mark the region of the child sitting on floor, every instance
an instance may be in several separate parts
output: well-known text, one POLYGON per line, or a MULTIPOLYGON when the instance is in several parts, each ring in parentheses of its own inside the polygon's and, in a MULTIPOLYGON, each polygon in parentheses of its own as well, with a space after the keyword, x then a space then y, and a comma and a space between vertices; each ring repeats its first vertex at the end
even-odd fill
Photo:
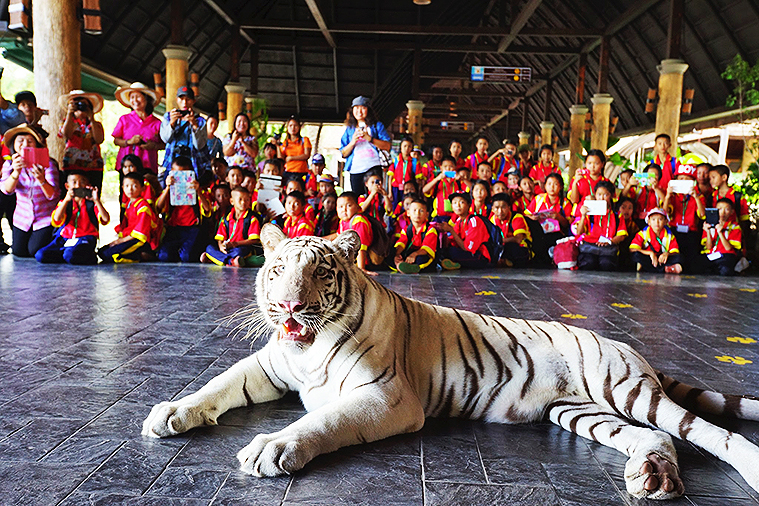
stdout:
POLYGON ((735 219, 734 200, 722 197, 715 203, 719 213, 719 223, 713 226, 708 223, 704 223, 703 230, 702 244, 704 248, 702 252, 702 261, 706 267, 705 271, 725 276, 736 275, 735 268, 741 253, 742 245, 742 230, 735 219))
POLYGON ((637 271, 663 273, 681 273, 680 256, 677 240, 667 226, 667 212, 660 208, 654 208, 648 212, 647 219, 648 226, 636 234, 629 248, 633 262, 637 263, 637 271))
MULTIPOLYGON (((385 218, 393 215, 393 209, 391 200, 386 191, 382 185, 382 180, 380 176, 370 171, 364 176, 365 188, 365 195, 359 196, 359 204, 362 214, 371 216, 375 218, 381 223, 386 223, 385 218)), ((411 180, 406 183, 413 184, 411 180)))
POLYGON ((490 236, 485 220, 470 213, 471 203, 471 194, 463 192, 453 194, 449 197, 454 214, 450 222, 442 224, 441 228, 447 233, 451 243, 449 247, 445 249, 441 263, 442 268, 448 270, 455 270, 462 267, 471 268, 485 268, 491 263, 491 257, 487 247, 490 236))
POLYGON ((633 218, 634 205, 632 200, 626 197, 621 197, 616 203, 616 208, 619 219, 624 221, 628 234, 619 245, 619 266, 621 271, 634 271, 635 265, 631 258, 629 249, 633 239, 640 230, 636 222, 633 218))
MULTIPOLYGON (((450 156, 443 156, 441 163, 441 171, 432 179, 425 184, 422 190, 425 197, 432 200, 432 221, 436 223, 440 223, 448 221, 452 215, 452 211, 448 197, 453 193, 457 191, 465 191, 462 189, 456 190, 456 179, 449 176, 453 173, 457 178, 456 160, 450 156)), ((466 172, 461 171, 463 175, 466 172)))
POLYGON ((581 216, 576 224, 576 235, 582 238, 579 247, 580 251, 577 264, 580 270, 596 270, 609 271, 616 270, 618 266, 618 246, 627 235, 624 220, 620 219, 613 211, 613 196, 615 192, 614 185, 607 181, 599 181, 596 186, 594 201, 606 201, 606 210, 605 214, 590 216, 588 206, 583 203, 580 209, 581 216))
POLYGON ((130 199, 123 193, 123 175, 135 172, 143 177, 143 197, 149 204, 154 206, 157 197, 161 192, 161 187, 157 177, 151 172, 144 170, 142 161, 137 155, 131 154, 127 154, 122 158, 119 177, 120 181, 120 201, 121 205, 120 214, 120 219, 122 218, 128 203, 130 199))
POLYGON ((399 208, 396 212, 396 216, 394 226, 394 237, 396 241, 399 238, 402 230, 406 229, 410 223, 410 219, 408 213, 408 208, 413 200, 420 198, 414 194, 408 194, 404 196, 399 208))
POLYGON ((503 236, 503 250, 498 262, 498 266, 507 266, 524 267, 532 257, 531 244, 532 240, 529 228, 523 215, 512 211, 508 196, 504 194, 498 194, 493 197, 491 222, 501 229, 503 236))
POLYGON ((435 271, 434 263, 437 249, 438 231, 428 222, 429 212, 426 202, 418 198, 413 198, 408 206, 407 212, 410 222, 407 227, 401 230, 400 235, 395 245, 395 252, 394 263, 397 270, 405 274, 413 274, 422 271, 435 271))
POLYGON ((513 202, 512 207, 513 211, 523 214, 535 197, 535 184, 532 178, 528 176, 520 177, 519 184, 519 189, 521 193, 513 202))
POLYGON ((740 225, 743 234, 749 233, 750 225, 750 213, 746 199, 743 195, 728 183, 730 175, 730 169, 725 165, 717 165, 709 169, 709 180, 714 190, 711 196, 711 201, 715 203, 719 201, 719 199, 726 198, 733 201, 733 208, 735 212, 734 219, 740 225))
POLYGON ((200 257, 201 263, 214 263, 218 265, 227 265, 235 267, 252 266, 262 266, 264 260, 262 254, 254 254, 254 247, 260 245, 260 235, 261 223, 259 218, 251 208, 251 196, 249 191, 240 185, 232 191, 232 199, 233 210, 222 218, 215 236, 216 245, 209 245, 200 257))
POLYGON ((483 216, 485 219, 489 219, 491 210, 490 199, 491 187, 489 181, 480 179, 474 182, 471 188, 472 204, 470 210, 471 214, 483 216))
POLYGON ((134 172, 123 176, 123 192, 130 199, 125 212, 124 218, 114 230, 119 234, 119 238, 98 250, 98 255, 104 263, 127 263, 140 261, 144 256, 151 255, 153 250, 158 246, 157 234, 158 220, 151 205, 141 196, 144 189, 142 177, 134 172))
POLYGON ((97 187, 90 186, 85 171, 75 170, 68 171, 68 176, 65 185, 67 192, 63 200, 59 202, 53 213, 51 222, 53 226, 58 228, 51 243, 36 252, 35 257, 41 263, 64 263, 83 265, 90 265, 97 264, 96 245, 99 235, 98 223, 105 225, 109 223, 110 217, 100 200, 97 187), (89 190, 89 196, 84 195, 89 190))
POLYGON ((665 198, 665 193, 659 186, 659 181, 661 177, 661 167, 655 164, 649 164, 645 170, 648 175, 645 185, 640 185, 635 177, 631 179, 622 191, 622 197, 628 197, 634 200, 634 218, 639 228, 645 228, 646 224, 646 218, 650 210, 656 208, 660 208, 665 198))
POLYGON ((304 236, 314 235, 314 227, 313 222, 306 217, 305 212, 306 201, 305 194, 298 190, 288 193, 285 203, 285 207, 286 213, 282 229, 288 238, 292 238, 304 236))
MULTIPOLYGON (((371 264, 368 250, 371 246, 374 238, 371 225, 365 217, 360 212, 360 207, 358 203, 358 195, 352 191, 348 191, 342 193, 337 200, 337 213, 340 220, 338 233, 342 233, 348 230, 352 230, 356 231, 360 238, 361 246, 356 259, 357 266, 368 275, 376 276, 376 273, 366 269, 371 264)), ((335 235, 327 237, 334 240, 335 235)))
POLYGON ((172 171, 166 178, 166 187, 158 198, 156 207, 164 216, 166 223, 166 231, 158 251, 158 259, 162 262, 189 262, 196 261, 197 256, 193 256, 193 251, 200 232, 200 223, 201 217, 211 217, 211 204, 205 193, 200 191, 200 185, 196 179, 187 185, 196 190, 196 203, 192 205, 172 205, 170 199, 170 189, 176 182, 173 171, 193 171, 192 161, 188 157, 178 156, 172 162, 172 171))
POLYGON ((322 237, 331 235, 336 233, 339 227, 339 219, 337 215, 336 208, 337 195, 333 192, 325 194, 321 198, 321 208, 317 215, 317 218, 315 224, 315 235, 322 237))

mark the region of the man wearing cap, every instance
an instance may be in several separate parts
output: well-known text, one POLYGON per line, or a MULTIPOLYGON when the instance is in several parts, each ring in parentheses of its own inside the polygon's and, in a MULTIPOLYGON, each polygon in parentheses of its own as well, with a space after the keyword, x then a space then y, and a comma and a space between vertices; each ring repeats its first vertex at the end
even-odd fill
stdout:
POLYGON ((163 186, 171 166, 172 160, 177 156, 188 156, 192 160, 195 173, 197 177, 210 168, 210 156, 206 148, 208 138, 205 120, 194 112, 193 107, 196 99, 193 90, 185 85, 177 89, 177 108, 165 113, 161 123, 160 134, 161 138, 166 145, 165 155, 158 178, 163 186))
POLYGON ((380 150, 390 151, 391 139, 383 124, 376 120, 374 113, 369 106, 369 99, 360 95, 354 99, 346 118, 346 128, 341 140, 341 154, 346 160, 344 170, 350 174, 351 190, 360 193, 364 191, 364 174, 373 169, 377 171, 382 170, 382 162, 380 158, 380 150))
POLYGON ((61 106, 67 107, 67 115, 58 135, 66 141, 62 165, 63 174, 61 184, 65 183, 69 170, 81 170, 86 172, 89 182, 100 190, 102 186, 104 162, 99 147, 104 140, 104 134, 103 125, 94 119, 94 115, 102 110, 104 103, 102 96, 96 93, 90 93, 80 90, 74 90, 59 99, 61 106))
POLYGON ((122 158, 128 154, 134 154, 142 160, 143 168, 153 174, 158 174, 158 150, 163 149, 164 145, 160 136, 161 121, 153 115, 154 106, 157 100, 157 93, 141 82, 136 82, 128 86, 116 88, 115 97, 120 104, 131 109, 131 112, 120 117, 112 135, 115 143, 119 148, 116 161, 116 169, 120 168, 122 158))

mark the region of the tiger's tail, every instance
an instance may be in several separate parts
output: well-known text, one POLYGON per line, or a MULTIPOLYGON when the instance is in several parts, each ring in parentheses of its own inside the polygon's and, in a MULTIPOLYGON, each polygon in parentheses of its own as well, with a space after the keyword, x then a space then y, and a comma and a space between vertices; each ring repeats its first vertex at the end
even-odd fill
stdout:
POLYGON ((732 395, 696 388, 678 381, 658 371, 657 376, 662 385, 667 396, 673 401, 682 407, 692 412, 719 415, 748 420, 759 421, 759 398, 751 396, 732 395))

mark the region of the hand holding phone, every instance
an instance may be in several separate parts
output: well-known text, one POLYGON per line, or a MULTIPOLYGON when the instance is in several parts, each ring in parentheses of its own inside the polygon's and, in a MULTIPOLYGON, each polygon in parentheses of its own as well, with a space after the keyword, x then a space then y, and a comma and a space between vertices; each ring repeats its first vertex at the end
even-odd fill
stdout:
POLYGON ((92 189, 88 188, 84 188, 78 187, 80 188, 75 188, 73 189, 73 193, 75 197, 84 198, 91 198, 92 196, 92 189))

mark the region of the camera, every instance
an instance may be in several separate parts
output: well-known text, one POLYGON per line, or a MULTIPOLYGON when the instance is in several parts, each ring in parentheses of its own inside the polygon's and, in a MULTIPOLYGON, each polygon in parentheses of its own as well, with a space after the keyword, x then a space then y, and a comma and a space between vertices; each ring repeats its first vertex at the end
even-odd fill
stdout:
POLYGON ((75 110, 80 111, 88 111, 90 108, 88 103, 84 101, 78 100, 74 102, 75 108, 75 110))
POLYGON ((92 190, 88 188, 73 188, 73 193, 75 197, 86 198, 91 198, 92 194, 92 190))
POLYGON ((180 110, 178 111, 180 115, 180 116, 184 116, 189 115, 191 111, 189 110, 180 110))

